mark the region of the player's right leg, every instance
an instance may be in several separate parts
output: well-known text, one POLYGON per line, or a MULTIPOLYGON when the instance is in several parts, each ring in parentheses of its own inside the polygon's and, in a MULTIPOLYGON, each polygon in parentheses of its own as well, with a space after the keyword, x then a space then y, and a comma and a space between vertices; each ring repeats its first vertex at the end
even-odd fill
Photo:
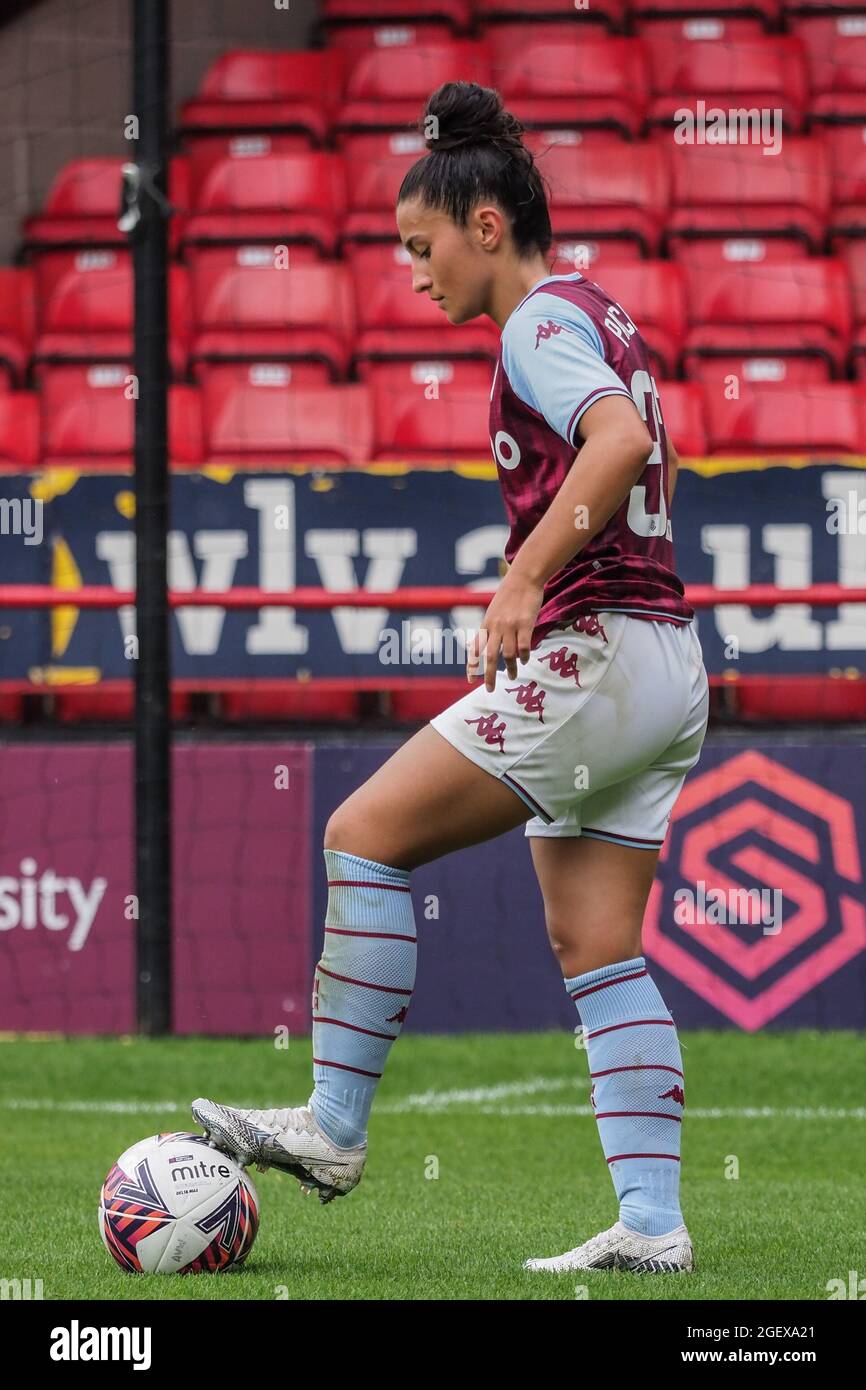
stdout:
POLYGON ((531 811, 515 792, 428 726, 409 740, 333 814, 326 830, 325 853, 329 892, 323 951, 316 968, 313 996, 314 1090, 306 1105, 287 1109, 243 1110, 201 1098, 192 1104, 193 1113, 214 1144, 245 1165, 276 1166, 297 1176, 307 1190, 318 1189, 322 1202, 346 1193, 359 1182, 366 1159, 367 1122, 377 1084, 408 1009, 414 985, 417 947, 408 871, 449 852, 496 836, 527 821, 531 811))

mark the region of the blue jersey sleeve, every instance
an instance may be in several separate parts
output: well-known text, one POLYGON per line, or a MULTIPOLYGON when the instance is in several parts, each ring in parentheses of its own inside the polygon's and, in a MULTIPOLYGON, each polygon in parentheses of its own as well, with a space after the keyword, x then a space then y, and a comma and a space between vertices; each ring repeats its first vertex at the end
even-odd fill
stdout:
POLYGON ((585 311, 560 297, 539 292, 533 296, 512 315, 505 327, 502 339, 502 364, 513 391, 563 438, 578 449, 577 427, 584 410, 606 395, 620 395, 632 399, 624 383, 605 360, 602 339, 595 324, 585 311))

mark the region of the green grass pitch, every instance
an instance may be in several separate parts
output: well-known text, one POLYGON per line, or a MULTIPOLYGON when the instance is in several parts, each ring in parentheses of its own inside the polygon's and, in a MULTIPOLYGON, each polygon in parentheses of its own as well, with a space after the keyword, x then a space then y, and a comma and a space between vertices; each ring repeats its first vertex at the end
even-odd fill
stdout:
POLYGON ((158 1131, 195 1129, 186 1105, 198 1094, 245 1106, 302 1104, 311 1092, 310 1038, 292 1038, 285 1051, 264 1040, 36 1040, 7 1037, 0 1041, 1 1177, 4 1215, 0 1228, 0 1278, 41 1279, 44 1299, 380 1299, 827 1300, 827 1281, 866 1274, 866 1208, 863 1204, 866 1037, 851 1033, 682 1033, 687 1102, 683 1132, 682 1203, 698 1264, 693 1275, 643 1276, 601 1271, 561 1275, 523 1272, 524 1257, 560 1253, 613 1224, 618 1209, 588 1101, 587 1058, 568 1033, 402 1037, 392 1054, 372 1114, 366 1176, 351 1194, 324 1207, 285 1174, 253 1172, 263 1219, 245 1270, 220 1276, 130 1276, 116 1268, 98 1238, 96 1211, 101 1181, 115 1158, 134 1141, 158 1131))

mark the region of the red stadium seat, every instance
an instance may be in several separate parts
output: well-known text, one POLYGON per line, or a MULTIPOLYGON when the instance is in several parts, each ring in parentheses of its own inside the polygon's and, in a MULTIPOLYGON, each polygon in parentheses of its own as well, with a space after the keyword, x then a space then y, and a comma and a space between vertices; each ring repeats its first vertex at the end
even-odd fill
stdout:
POLYGON ((746 108, 753 113, 757 128, 755 140, 760 130, 761 109, 781 110, 785 133, 801 131, 809 95, 805 54, 798 40, 789 36, 761 36, 756 38, 686 41, 682 38, 648 37, 653 95, 649 103, 648 120, 654 124, 671 125, 682 109, 697 110, 699 100, 705 112, 716 109, 746 108))
POLYGON ((35 289, 32 272, 25 268, 0 267, 0 378, 6 386, 23 386, 35 331, 35 289))
POLYGON ((328 33, 332 34, 342 25, 359 25, 380 26, 386 23, 408 23, 436 21, 446 23, 457 32, 462 32, 469 28, 471 20, 471 0, 429 0, 421 16, 418 1, 408 0, 321 0, 320 15, 328 33))
POLYGON ((325 21, 324 25, 330 48, 345 52, 352 63, 358 51, 372 48, 397 52, 404 47, 411 46, 447 43, 451 41, 454 32, 451 23, 444 17, 422 17, 416 13, 410 18, 402 17, 391 22, 383 22, 372 19, 365 21, 325 21))
POLYGON ((634 263, 641 260, 641 247, 635 242, 618 244, 605 241, 557 239, 554 243, 551 253, 553 260, 551 273, 560 275, 569 274, 578 269, 592 278, 598 278, 611 264, 634 263))
MULTIPOLYGON (((714 378, 743 372, 745 359, 781 359, 782 368, 788 359, 806 360, 813 370, 808 374, 800 373, 798 381, 843 375, 851 328, 851 308, 847 275, 843 262, 827 258, 806 258, 789 263, 747 264, 712 270, 704 267, 690 267, 687 272, 691 327, 686 343, 684 361, 688 376, 707 378, 701 367, 709 362, 714 378)), ((772 373, 765 364, 763 379, 782 380, 795 384, 784 370, 772 373)))
POLYGON ((483 358, 496 361, 499 335, 490 320, 484 318, 459 326, 451 325, 440 307, 431 301, 427 294, 412 291, 409 253, 398 243, 387 246, 358 246, 352 249, 349 262, 356 298, 358 332, 356 358, 360 365, 365 359, 448 358, 483 358))
POLYGON ((265 157, 309 153, 309 147, 298 134, 249 132, 242 134, 222 134, 216 133, 200 138, 190 138, 187 142, 187 162, 191 205, 195 206, 201 190, 206 186, 212 169, 226 160, 254 160, 265 157))
POLYGON ((434 359, 392 362, 368 361, 361 364, 360 371, 363 380, 377 391, 390 391, 399 396, 426 390, 434 400, 437 392, 441 396, 451 390, 486 390, 490 392, 494 368, 491 362, 482 360, 434 359))
POLYGON ((426 388, 419 382, 413 391, 396 392, 388 384, 373 384, 375 431, 374 459, 382 461, 490 458, 490 442, 488 433, 489 387, 457 387, 441 385, 439 398, 429 398, 426 388))
POLYGON ((344 223, 341 238, 343 246, 357 242, 386 241, 392 244, 397 233, 395 214, 397 196, 404 176, 425 151, 424 138, 418 133, 373 136, 365 135, 350 137, 345 148, 346 167, 353 171, 349 184, 349 211, 344 223), (376 144, 384 140, 390 144, 388 152, 375 153, 376 144))
POLYGON ((191 353, 192 361, 315 361, 325 363, 334 379, 346 376, 354 331, 354 299, 347 269, 342 266, 324 264, 303 266, 290 270, 244 264, 211 272, 201 265, 192 272, 192 302, 196 328, 191 353))
POLYGON ((515 49, 494 74, 506 105, 526 127, 598 127, 616 130, 628 137, 638 136, 643 127, 649 92, 646 56, 640 40, 615 37, 592 40, 576 32, 571 36, 558 36, 553 40, 537 40, 515 49))
POLYGON ((824 146, 818 138, 791 137, 784 140, 779 154, 767 156, 758 145, 712 145, 670 144, 673 204, 667 225, 667 241, 674 251, 683 240, 756 236, 774 239, 795 250, 822 250, 830 197, 829 171, 824 146))
POLYGON ((40 424, 39 401, 35 391, 10 391, 0 392, 0 467, 8 471, 17 471, 23 466, 28 467, 37 464, 40 459, 40 424))
MULTIPOLYGON (((644 13, 633 23, 637 33, 648 45, 652 62, 652 41, 656 39, 682 42, 707 41, 726 42, 740 39, 761 37, 767 30, 762 19, 757 13, 738 13, 734 10, 728 10, 724 13, 710 13, 673 16, 674 6, 666 6, 660 15, 654 12, 644 13)), ((706 9, 720 9, 709 4, 706 9)), ((698 11, 701 6, 694 6, 698 11)))
POLYGON ((830 226, 830 236, 857 236, 866 232, 866 122, 859 124, 829 125, 821 132, 829 163, 833 204, 830 226))
POLYGON ((225 158, 212 166, 197 192, 196 211, 189 219, 184 232, 184 246, 252 242, 306 243, 315 247, 325 257, 333 254, 346 203, 344 162, 338 155, 315 152, 253 158, 225 158))
POLYGON ((808 259, 809 247, 800 240, 791 241, 783 237, 736 236, 732 237, 708 237, 704 239, 677 239, 672 246, 673 257, 681 266, 716 269, 744 264, 757 265, 808 259))
MULTIPOLYGON (((127 367, 116 364, 65 367, 45 369, 40 382, 39 400, 42 422, 42 460, 50 466, 85 467, 96 465, 112 468, 128 469, 132 463, 134 428, 133 400, 127 396, 127 367)), ((172 386, 169 391, 169 453, 173 464, 200 465, 203 457, 198 390, 188 386, 172 386)))
POLYGON ((848 383, 828 383, 804 387, 772 386, 741 389, 738 399, 732 400, 715 388, 705 389, 705 406, 711 452, 718 454, 754 454, 863 453, 866 448, 866 413, 862 391, 848 383))
POLYGON ((250 130, 258 132, 294 132, 311 144, 325 144, 332 114, 341 100, 344 75, 344 55, 332 50, 273 50, 235 50, 221 55, 208 71, 196 96, 181 106, 178 122, 182 134, 250 130))
POLYGON ((467 40, 459 40, 451 43, 411 46, 402 48, 398 62, 388 50, 368 49, 360 52, 347 80, 346 99, 336 118, 336 129, 341 130, 379 130, 398 129, 414 125, 421 115, 430 93, 442 83, 460 80, 477 82, 489 87, 491 78, 488 54, 483 44, 467 40))
POLYGON ((838 242, 838 255, 845 264, 848 272, 854 323, 855 327, 851 352, 851 364, 858 379, 866 379, 866 238, 854 239, 845 238, 838 242))
MULTIPOLYGON (((130 252, 106 248, 101 250, 56 251, 39 258, 36 269, 39 305, 38 311, 39 329, 33 352, 33 363, 56 362, 128 361, 133 355, 133 273, 130 252)), ((173 264, 169 268, 169 352, 173 373, 178 377, 185 373, 190 331, 189 290, 186 269, 173 264)))
POLYGON ((813 121, 849 121, 853 119, 866 119, 866 14, 826 14, 803 17, 794 22, 793 31, 803 43, 807 53, 812 90, 811 117, 813 121))
POLYGON ((191 373, 196 383, 207 390, 207 399, 220 399, 238 385, 286 389, 302 386, 326 387, 332 380, 329 366, 324 361, 267 361, 251 360, 214 363, 200 360, 191 362, 191 373))
POLYGON ((679 454, 684 457, 703 457, 707 451, 707 440, 704 416, 703 394, 699 386, 692 383, 677 381, 657 381, 666 433, 679 454))
POLYGON ((670 194, 667 160, 661 146, 650 142, 628 142, 612 138, 573 145, 554 145, 542 152, 530 141, 530 145, 537 151, 538 166, 550 185, 552 230, 558 240, 592 240, 620 249, 637 247, 643 255, 657 255, 670 194))
POLYGON ((563 43, 568 46, 580 39, 586 42, 596 39, 602 42, 610 31, 591 7, 582 11, 574 11, 570 16, 557 19, 540 20, 534 17, 517 18, 511 15, 504 21, 492 22, 484 28, 482 37, 490 52, 493 75, 496 86, 500 84, 502 71, 513 62, 515 56, 531 46, 540 44, 547 45, 563 43))
POLYGON ((741 0, 664 0, 663 5, 654 0, 631 0, 630 8, 634 18, 642 22, 655 20, 657 16, 664 18, 674 16, 686 18, 703 19, 719 16, 736 17, 744 10, 761 17, 768 26, 778 23, 783 7, 782 0, 749 0, 747 5, 741 0))
POLYGON ((295 460, 321 466, 360 465, 369 460, 372 450, 372 410, 366 385, 291 388, 286 390, 269 385, 237 384, 225 391, 208 383, 203 387, 205 423, 211 460, 220 463, 237 457, 271 467, 295 460))
POLYGON ((599 274, 599 282, 605 291, 618 302, 638 328, 646 343, 656 371, 662 377, 674 376, 678 369, 679 358, 686 330, 686 307, 683 275, 680 267, 667 261, 643 261, 608 265, 599 274))
POLYGON ((627 6, 625 0, 592 0, 591 4, 578 7, 573 0, 532 0, 532 4, 527 4, 527 0, 475 0, 474 8, 476 19, 486 25, 531 17, 533 21, 549 20, 556 21, 567 17, 584 25, 602 23, 611 28, 620 29, 624 24, 627 6))
MULTIPOLYGON (((118 228, 122 184, 121 167, 125 160, 119 156, 76 160, 64 166, 53 182, 42 211, 27 218, 23 226, 23 249, 31 255, 43 248, 62 246, 128 246, 128 234, 118 228)), ((188 205, 188 169, 185 159, 176 156, 169 163, 168 197, 178 215, 171 218, 169 225, 169 243, 172 251, 179 242, 185 212, 188 205)))

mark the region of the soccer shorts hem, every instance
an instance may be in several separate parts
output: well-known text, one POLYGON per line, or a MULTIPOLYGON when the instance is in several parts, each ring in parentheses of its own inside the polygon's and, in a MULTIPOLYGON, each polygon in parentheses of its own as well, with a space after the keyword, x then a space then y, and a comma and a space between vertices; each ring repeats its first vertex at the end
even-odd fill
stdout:
POLYGON ((549 632, 513 680, 500 670, 492 693, 481 684, 430 721, 433 728, 471 761, 502 781, 522 800, 532 814, 524 830, 528 836, 568 837, 581 835, 639 848, 658 849, 664 841, 671 812, 687 773, 699 757, 707 722, 708 682, 694 625, 681 626, 603 611, 549 632))

